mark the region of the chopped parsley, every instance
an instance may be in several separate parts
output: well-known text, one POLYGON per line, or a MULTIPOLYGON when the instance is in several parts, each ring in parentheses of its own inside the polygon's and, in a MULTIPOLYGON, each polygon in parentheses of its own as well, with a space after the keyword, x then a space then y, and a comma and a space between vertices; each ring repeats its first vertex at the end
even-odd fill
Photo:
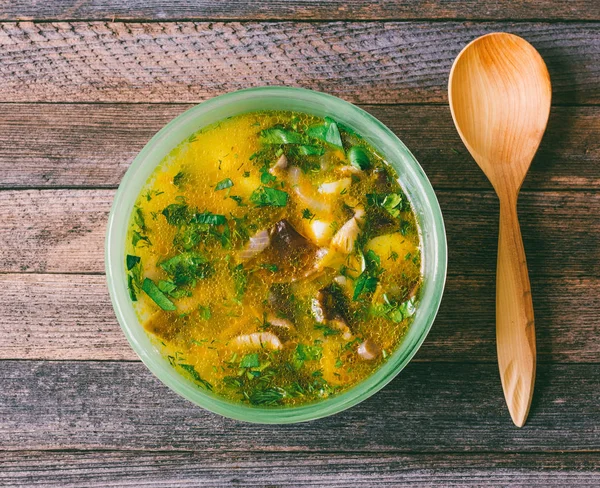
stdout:
POLYGON ((218 191, 226 189, 231 187, 235 185, 234 184, 233 182, 230 178, 226 178, 217 183, 215 187, 215 191, 218 191))
POLYGON ((259 207, 273 206, 274 207, 283 207, 287 205, 289 195, 284 191, 269 187, 261 186, 252 193, 250 197, 250 201, 259 207))

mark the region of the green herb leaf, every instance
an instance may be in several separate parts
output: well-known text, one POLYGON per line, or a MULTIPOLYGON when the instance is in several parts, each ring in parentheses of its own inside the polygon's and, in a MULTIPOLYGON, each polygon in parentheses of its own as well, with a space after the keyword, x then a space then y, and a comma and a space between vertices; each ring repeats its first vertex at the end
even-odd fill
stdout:
POLYGON ((361 170, 367 170, 371 165, 369 154, 366 149, 360 146, 352 146, 348 151, 348 159, 351 165, 361 170))
POLYGON ((390 193, 388 194, 367 194, 367 203, 370 205, 382 208, 394 218, 398 218, 404 206, 405 202, 401 194, 394 193, 390 193))
POLYGON ((328 117, 324 117, 327 125, 327 131, 325 137, 325 141, 332 145, 337 147, 343 150, 343 146, 340 133, 336 122, 332 119, 328 117))
POLYGON ((248 278, 247 273, 243 266, 243 264, 239 264, 233 268, 232 273, 233 278, 234 282, 235 294, 236 301, 240 301, 246 291, 248 278))
POLYGON ((274 175, 270 174, 267 167, 263 167, 260 171, 260 178, 261 182, 263 185, 267 185, 271 183, 272 182, 276 181, 277 178, 274 175))
POLYGON ((299 133, 292 131, 280 128, 272 128, 263 130, 260 134, 261 142, 265 144, 300 144, 304 142, 304 137, 299 133))
POLYGON ((169 205, 161 212, 165 217, 169 225, 180 226, 186 224, 190 219, 190 215, 188 206, 184 203, 175 203, 169 205))
POLYGON ((282 207, 287 205, 289 195, 284 191, 268 187, 261 186, 252 193, 250 197, 251 202, 260 207, 270 206, 277 207, 282 207))
POLYGON ((174 284, 178 286, 188 284, 195 285, 196 279, 203 279, 212 275, 213 269, 207 258, 198 252, 188 251, 175 256, 161 263, 160 267, 172 277, 174 284))
POLYGON ((315 216, 315 214, 311 212, 308 208, 304 208, 302 212, 302 217, 303 219, 312 220, 315 216))
POLYGON ((299 343, 294 352, 294 365, 297 370, 301 368, 305 361, 317 361, 321 359, 323 350, 321 346, 315 345, 312 346, 299 343))
POLYGON ((272 272, 276 272, 280 270, 276 264, 264 263, 259 266, 262 268, 268 270, 272 272))
POLYGON ((138 243, 141 241, 145 242, 149 245, 151 244, 150 239, 146 236, 141 234, 137 231, 133 230, 135 231, 132 231, 132 243, 133 247, 137 247, 138 243))
POLYGON ((214 191, 218 191, 232 187, 234 185, 233 181, 229 178, 226 178, 217 183, 217 184, 214 191))
POLYGON ((135 207, 134 218, 135 224, 139 227, 140 231, 145 232, 146 230, 146 226, 144 217, 141 208, 137 207, 135 207))
POLYGON ((343 148, 341 137, 337 123, 332 119, 326 116, 325 120, 325 124, 311 127, 307 129, 306 133, 311 137, 325 142, 342 150, 343 148))
POLYGON ((210 319, 212 315, 211 311, 210 306, 206 306, 198 305, 198 310, 200 318, 204 320, 208 320, 210 319))
POLYGON ((395 302, 388 299, 387 295, 384 295, 385 303, 377 305, 371 306, 371 312, 373 316, 386 317, 396 323, 400 323, 407 318, 413 316, 416 311, 415 300, 414 296, 402 303, 395 302))
POLYGON ((307 145, 298 146, 296 150, 297 154, 305 156, 320 156, 325 153, 325 149, 321 146, 307 145))
POLYGON ((376 289, 379 280, 379 276, 383 271, 380 267, 380 259, 378 255, 371 250, 369 250, 364 254, 365 264, 365 269, 359 276, 356 281, 353 296, 353 300, 357 300, 361 294, 366 294, 373 293, 376 289))
POLYGON ((237 203, 238 206, 243 207, 247 206, 243 201, 242 197, 234 195, 230 195, 229 198, 233 200, 237 203))
POLYGON ((158 283, 158 288, 164 293, 168 294, 172 292, 177 289, 177 286, 173 283, 169 281, 161 280, 158 283))
POLYGON ((187 178, 186 174, 182 171, 180 171, 174 176, 173 180, 173 184, 178 187, 180 187, 185 183, 186 183, 187 178))
POLYGON ((155 284, 151 279, 145 278, 142 286, 142 290, 162 309, 166 311, 173 311, 177 308, 155 284))
POLYGON ((139 256, 131 255, 128 254, 126 257, 126 262, 127 270, 131 270, 135 265, 139 263, 141 259, 139 256))
POLYGON ((254 354, 249 354, 245 356, 241 359, 240 364, 239 363, 240 368, 255 368, 260 366, 259 356, 258 353, 252 353, 254 354))
POLYGON ((204 380, 193 366, 188 364, 181 364, 180 362, 179 366, 187 372, 188 372, 193 379, 203 387, 208 390, 212 392, 213 387, 208 381, 204 380))
POLYGON ((137 297, 136 290, 135 281, 134 277, 130 274, 128 274, 128 289, 130 297, 133 302, 137 301, 137 297))
POLYGON ((342 332, 340 330, 334 329, 326 325, 322 324, 315 324, 314 328, 315 330, 319 330, 323 333, 324 337, 332 336, 334 335, 338 335, 342 332))
POLYGON ((201 213, 197 213, 193 215, 190 221, 194 223, 206 224, 219 226, 220 225, 224 225, 228 222, 224 215, 214 214, 206 211, 201 213))

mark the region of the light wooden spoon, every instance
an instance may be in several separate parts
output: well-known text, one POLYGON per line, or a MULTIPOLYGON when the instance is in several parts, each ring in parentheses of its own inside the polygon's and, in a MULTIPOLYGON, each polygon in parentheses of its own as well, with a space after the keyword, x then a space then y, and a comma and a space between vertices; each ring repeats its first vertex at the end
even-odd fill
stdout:
POLYGON ((517 214, 517 201, 520 188, 546 128, 551 104, 551 85, 546 65, 539 54, 528 42, 517 36, 505 33, 493 33, 476 39, 464 48, 453 64, 449 80, 449 102, 455 125, 465 145, 492 184, 500 200, 500 219, 496 287, 496 331, 499 368, 505 397, 512 420, 519 427, 523 427, 529 411, 535 382, 536 356, 534 317, 529 278, 517 214))

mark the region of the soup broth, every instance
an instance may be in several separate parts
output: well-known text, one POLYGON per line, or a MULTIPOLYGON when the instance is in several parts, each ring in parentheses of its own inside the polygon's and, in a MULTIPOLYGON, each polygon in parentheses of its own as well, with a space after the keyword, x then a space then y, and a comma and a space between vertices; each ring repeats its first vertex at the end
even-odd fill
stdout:
POLYGON ((418 302, 421 279, 420 239, 412 209, 391 166, 353 130, 329 118, 324 119, 301 113, 265 111, 239 115, 202 129, 173 149, 151 176, 137 200, 131 218, 126 259, 130 295, 142 324, 158 343, 173 367, 201 387, 229 400, 264 406, 293 406, 317 401, 342 392, 373 373, 398 346, 409 327, 418 302))

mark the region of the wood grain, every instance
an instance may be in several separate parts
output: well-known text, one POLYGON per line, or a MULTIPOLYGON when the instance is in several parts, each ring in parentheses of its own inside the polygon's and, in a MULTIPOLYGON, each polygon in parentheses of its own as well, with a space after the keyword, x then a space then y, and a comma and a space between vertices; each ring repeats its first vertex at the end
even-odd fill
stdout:
POLYGON ((428 22, 240 23, 111 23, 107 22, 39 23, 5 23, 0 26, 0 100, 12 102, 84 102, 88 101, 151 102, 195 102, 228 91, 262 85, 287 85, 304 87, 332 93, 353 102, 379 103, 445 102, 448 71, 456 55, 472 39, 486 33, 501 30, 521 35, 538 49, 548 64, 553 85, 555 103, 600 103, 600 85, 597 80, 600 61, 600 23, 514 23, 428 22))
MULTIPOLYGON (((166 123, 192 106, 188 104, 0 104, 0 139, 12 143, 0 145, 0 188, 37 187, 96 187, 115 188, 133 159, 152 136, 166 123)), ((422 165, 436 189, 491 188, 484 175, 468 154, 458 136, 447 107, 427 105, 391 106, 362 105, 395 132, 408 146, 422 165)), ((594 189, 600 185, 600 174, 597 163, 600 158, 600 107, 553 107, 546 135, 525 181, 523 189, 594 189)))
MULTIPOLYGON (((106 221, 115 190, 7 190, 0 193, 0 272, 100 273, 104 271, 103 249, 106 221)), ((519 202, 519 213, 531 277, 566 277, 597 276, 600 269, 600 243, 593 236, 600 232, 600 194, 595 192, 526 192, 521 195, 519 202)), ((494 275, 498 220, 498 204, 496 196, 490 191, 465 192, 439 191, 438 195, 446 225, 449 250, 449 274, 454 275, 494 275)))
POLYGON ((577 488, 593 486, 599 475, 600 456, 595 453, 579 454, 466 454, 462 455, 442 454, 413 455, 399 454, 304 453, 243 453, 84 451, 77 452, 28 451, 24 452, 5 452, 0 455, 0 485, 7 487, 30 487, 39 485, 64 488, 105 487, 110 484, 152 487, 176 486, 217 487, 262 487, 266 486, 291 487, 326 486, 330 488, 393 486, 417 488, 446 487, 492 487, 509 486, 515 488, 566 486, 577 488))
POLYGON ((225 2, 218 0, 171 0, 166 2, 155 0, 129 0, 125 2, 114 0, 55 0, 51 2, 20 0, 8 0, 0 3, 0 19, 13 20, 47 20, 56 19, 65 20, 86 19, 105 20, 126 19, 136 20, 155 19, 190 19, 207 20, 248 19, 252 20, 293 19, 320 20, 361 19, 367 20, 386 19, 435 19, 454 18, 477 19, 549 19, 599 20, 600 14, 594 0, 574 0, 567 2, 556 2, 549 0, 522 0, 511 2, 484 3, 474 0, 464 0, 449 2, 438 0, 421 1, 415 0, 381 0, 376 2, 364 0, 282 0, 272 1, 246 0, 242 2, 225 2))
MULTIPOLYGON (((138 360, 117 323, 110 301, 104 276, 87 275, 23 274, 0 275, 0 285, 4 298, 0 303, 0 359, 97 360, 138 360)), ((600 324, 597 319, 600 314, 600 280, 595 278, 585 279, 541 278, 533 281, 534 300, 538 319, 538 354, 540 362, 585 363, 600 363, 600 324)), ((431 332, 414 361, 496 362, 495 340, 494 276, 465 277, 452 275, 448 280, 442 305, 431 332)))
POLYGON ((4 361, 0 365, 0 448, 6 450, 71 449, 167 450, 180 449, 203 451, 288 451, 405 452, 422 453, 445 452, 490 452, 595 451, 599 449, 598 426, 600 422, 600 365, 539 365, 536 394, 527 426, 520 430, 513 426, 505 406, 496 364, 412 363, 393 381, 374 397, 336 416, 308 423, 282 426, 263 426, 229 420, 203 410, 182 399, 162 385, 141 363, 4 361))

